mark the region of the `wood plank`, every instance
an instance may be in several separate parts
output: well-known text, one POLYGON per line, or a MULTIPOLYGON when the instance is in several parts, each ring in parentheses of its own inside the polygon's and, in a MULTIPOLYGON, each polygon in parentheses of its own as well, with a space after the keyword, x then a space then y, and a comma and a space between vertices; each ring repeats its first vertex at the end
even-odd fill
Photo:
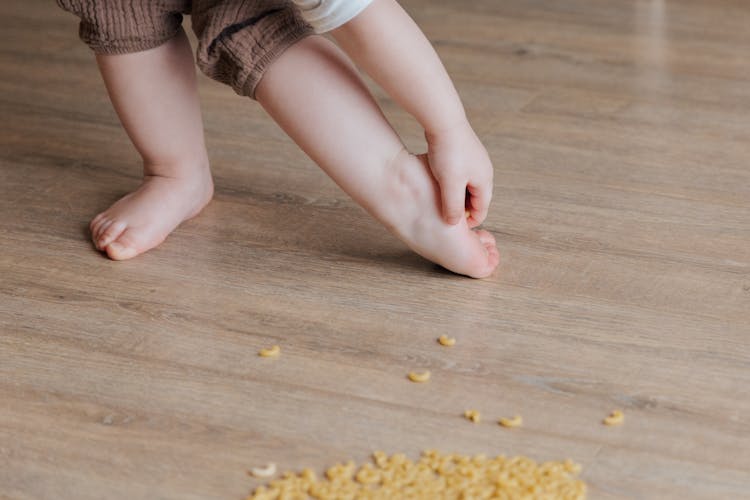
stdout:
MULTIPOLYGON (((750 115, 749 5, 743 1, 496 1, 410 0, 402 2, 432 40, 456 82, 470 117, 495 163, 495 198, 485 226, 498 238, 502 262, 494 277, 479 281, 454 276, 415 255, 366 215, 286 137, 258 106, 205 77, 199 78, 206 132, 217 189, 215 199, 199 217, 182 225, 162 246, 130 262, 114 263, 100 256, 88 242, 87 221, 140 182, 139 160, 112 110, 89 50, 76 39, 76 19, 45 2, 11 0, 0 3, 0 26, 6 41, 0 49, 0 476, 0 499, 76 498, 242 499, 259 482, 245 475, 248 468, 274 461, 283 469, 322 468, 344 459, 363 461, 374 448, 416 456, 425 447, 463 453, 524 454, 540 461, 570 457, 583 465, 592 498, 743 498, 750 489, 750 175, 747 164, 750 115), (614 407, 625 410, 625 425, 610 429, 599 423, 614 407), (494 420, 517 412, 525 416, 523 429, 502 429, 494 420), (433 379, 426 385, 408 383, 407 372, 429 368, 433 379), (259 359, 257 349, 274 344, 283 346, 278 360, 259 359), (474 426, 460 416, 469 407, 480 409, 485 420, 474 426), (457 345, 447 350, 434 341, 442 333, 457 337, 457 345)), ((412 149, 425 147, 419 125, 370 81, 384 112, 412 149)))

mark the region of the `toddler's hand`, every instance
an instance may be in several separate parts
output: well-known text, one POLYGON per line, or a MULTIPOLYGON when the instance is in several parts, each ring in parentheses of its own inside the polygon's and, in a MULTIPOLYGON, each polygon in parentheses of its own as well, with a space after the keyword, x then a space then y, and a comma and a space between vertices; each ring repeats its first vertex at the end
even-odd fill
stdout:
POLYGON ((469 213, 468 221, 469 227, 476 227, 485 220, 492 196, 493 182, 493 167, 487 152, 467 121, 450 129, 435 133, 426 132, 425 136, 428 144, 428 156, 430 168, 440 187, 442 204, 442 214, 445 221, 450 224, 456 224, 469 213))

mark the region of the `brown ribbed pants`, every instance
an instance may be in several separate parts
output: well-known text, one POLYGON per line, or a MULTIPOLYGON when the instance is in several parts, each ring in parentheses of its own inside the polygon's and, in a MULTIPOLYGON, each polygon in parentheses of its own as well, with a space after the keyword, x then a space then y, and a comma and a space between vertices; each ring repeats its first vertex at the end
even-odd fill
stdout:
POLYGON ((142 51, 159 46, 177 34, 181 27, 183 13, 191 15, 192 27, 198 39, 196 54, 197 63, 202 72, 213 79, 229 85, 239 94, 254 98, 256 87, 269 64, 288 47, 301 38, 313 33, 312 29, 301 17, 295 6, 289 0, 56 0, 62 8, 80 17, 79 35, 95 52, 105 54, 118 54, 142 51))

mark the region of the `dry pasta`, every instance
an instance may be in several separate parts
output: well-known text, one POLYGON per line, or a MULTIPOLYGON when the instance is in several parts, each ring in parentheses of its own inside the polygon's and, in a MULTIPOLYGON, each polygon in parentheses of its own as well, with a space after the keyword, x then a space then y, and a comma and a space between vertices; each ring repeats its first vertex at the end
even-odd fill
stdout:
POLYGON ((425 371, 423 372, 411 372, 407 375, 410 381, 420 383, 426 382, 430 379, 430 375, 431 375, 429 371, 425 371))
POLYGON ((456 339, 445 335, 441 335, 438 339, 438 341, 441 345, 446 346, 451 346, 455 345, 456 341, 456 339))
POLYGON ((276 472, 277 467, 275 463, 270 463, 263 467, 255 467, 250 470, 250 474, 255 477, 262 478, 267 478, 273 476, 276 472))
POLYGON ((312 470, 306 469, 299 473, 285 472, 282 477, 257 488, 246 500, 336 500, 340 499, 363 500, 392 500, 396 499, 425 500, 479 499, 492 500, 523 498, 533 500, 580 500, 586 498, 586 484, 577 477, 581 470, 580 466, 570 460, 540 463, 523 456, 511 457, 499 456, 492 458, 482 455, 469 456, 456 454, 444 454, 434 450, 424 451, 419 460, 413 461, 400 453, 389 456, 383 452, 374 452, 373 463, 366 463, 358 467, 352 462, 337 464, 327 470, 324 477, 318 478, 312 470))
POLYGON ((261 349, 258 354, 262 357, 278 357, 280 353, 280 347, 277 345, 272 346, 274 347, 261 349))
POLYGON ((620 410, 615 410, 610 413, 610 415, 603 420, 603 424, 610 426, 621 425, 624 421, 624 413, 620 410))
POLYGON ((511 428, 518 427, 522 426, 523 420, 519 414, 511 418, 501 418, 498 423, 502 426, 511 428))
POLYGON ((475 423, 480 423, 481 417, 479 410, 469 409, 464 412, 464 417, 469 420, 470 420, 475 423))

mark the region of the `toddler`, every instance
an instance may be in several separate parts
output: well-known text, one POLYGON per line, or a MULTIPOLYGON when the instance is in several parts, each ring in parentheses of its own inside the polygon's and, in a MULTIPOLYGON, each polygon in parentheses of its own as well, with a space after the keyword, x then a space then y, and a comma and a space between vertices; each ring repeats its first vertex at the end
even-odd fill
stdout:
POLYGON ((198 43, 196 57, 199 68, 208 76, 231 86, 239 94, 257 100, 288 134, 347 194, 417 253, 455 272, 477 278, 490 275, 500 260, 492 234, 475 228, 485 219, 492 194, 493 170, 487 153, 468 122, 456 90, 429 41, 396 0, 58 0, 58 5, 80 17, 80 37, 92 48, 114 108, 143 161, 143 184, 91 220, 90 229, 95 246, 114 260, 129 259, 160 244, 182 222, 198 214, 213 196, 213 186, 204 139, 192 50, 181 24, 183 14, 190 14, 198 43), (410 155, 356 72, 352 60, 422 124, 429 150, 425 155, 410 155), (321 34, 329 33, 335 44, 321 34))

